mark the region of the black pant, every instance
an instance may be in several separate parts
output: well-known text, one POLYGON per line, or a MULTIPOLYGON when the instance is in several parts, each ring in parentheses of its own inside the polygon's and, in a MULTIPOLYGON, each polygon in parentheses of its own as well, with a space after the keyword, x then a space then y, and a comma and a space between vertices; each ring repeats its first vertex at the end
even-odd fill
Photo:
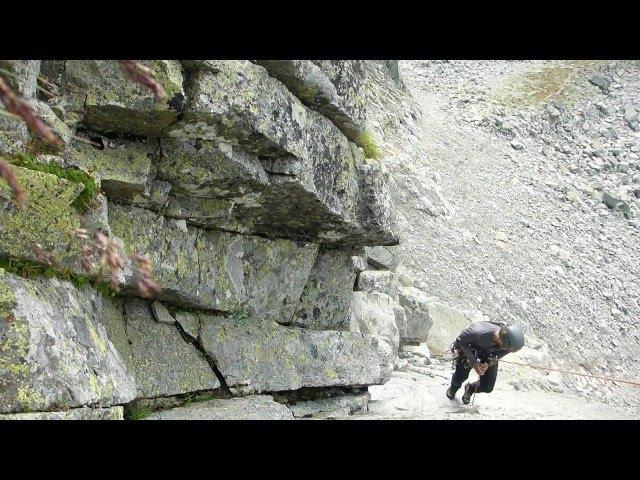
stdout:
MULTIPOLYGON (((493 389, 497 378, 498 364, 496 363, 490 366, 489 366, 484 375, 480 376, 478 381, 471 383, 471 389, 475 391, 477 386, 477 392, 490 393, 493 389)), ((461 359, 456 360, 456 368, 452 378, 451 385, 452 389, 455 390, 459 389, 468 377, 472 367, 465 368, 461 359)))

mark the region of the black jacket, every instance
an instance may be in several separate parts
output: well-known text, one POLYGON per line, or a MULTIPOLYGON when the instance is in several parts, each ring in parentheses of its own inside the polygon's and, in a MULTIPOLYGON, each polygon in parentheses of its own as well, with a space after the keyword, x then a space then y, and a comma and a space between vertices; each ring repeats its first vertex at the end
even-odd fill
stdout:
POLYGON ((474 323, 462 332, 460 334, 454 342, 454 346, 462 351, 464 355, 469 361, 471 367, 473 367, 478 363, 487 363, 490 357, 498 359, 501 358, 509 352, 495 343, 493 337, 495 332, 501 328, 501 324, 485 321, 474 323))

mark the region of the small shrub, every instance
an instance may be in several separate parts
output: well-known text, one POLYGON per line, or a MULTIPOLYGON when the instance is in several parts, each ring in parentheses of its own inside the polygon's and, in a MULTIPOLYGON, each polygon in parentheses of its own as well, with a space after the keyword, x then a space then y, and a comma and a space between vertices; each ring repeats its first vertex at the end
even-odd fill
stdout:
POLYGON ((376 143, 373 138, 370 132, 364 131, 359 137, 356 143, 363 148, 364 152, 366 158, 370 158, 378 160, 382 157, 382 152, 380 148, 376 143))

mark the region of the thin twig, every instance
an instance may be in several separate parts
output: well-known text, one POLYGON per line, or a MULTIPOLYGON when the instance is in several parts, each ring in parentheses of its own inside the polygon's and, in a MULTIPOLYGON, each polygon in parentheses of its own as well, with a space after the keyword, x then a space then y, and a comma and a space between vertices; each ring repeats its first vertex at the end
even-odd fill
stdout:
MULTIPOLYGON (((2 73, 11 77, 18 80, 23 80, 23 78, 8 70, 1 68, 0 69, 0 73, 2 73)), ((36 84, 36 89, 46 94, 50 97, 52 97, 56 95, 50 91, 45 89, 46 88, 41 87, 36 84)))
POLYGON ((0 100, 7 111, 16 115, 22 118, 26 124, 28 128, 37 134, 47 143, 53 146, 59 146, 60 140, 44 122, 34 114, 32 107, 22 98, 12 90, 10 86, 0 77, 0 100))
POLYGON ((134 60, 118 60, 125 73, 128 78, 137 83, 153 91, 154 94, 157 101, 162 101, 165 97, 165 93, 163 87, 157 82, 151 69, 139 62, 134 60))
MULTIPOLYGON (((80 136, 76 135, 71 135, 71 139, 72 138, 83 143, 96 147, 101 149, 102 145, 80 136)), ((20 116, 14 114, 3 109, 0 109, 0 114, 13 119, 22 120, 20 116)))
POLYGON ((0 158, 0 176, 7 182, 11 189, 16 203, 19 209, 23 209, 26 205, 26 195, 19 182, 11 165, 0 158))

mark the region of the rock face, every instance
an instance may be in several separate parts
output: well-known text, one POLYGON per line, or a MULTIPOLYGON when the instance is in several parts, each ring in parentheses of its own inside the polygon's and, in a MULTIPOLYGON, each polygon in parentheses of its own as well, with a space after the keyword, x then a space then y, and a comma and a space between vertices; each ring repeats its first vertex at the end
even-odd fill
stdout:
POLYGON ((0 325, 0 337, 2 341, 0 352, 0 412, 12 412, 50 410, 88 405, 108 406, 127 402, 136 397, 135 380, 128 371, 119 353, 109 339, 102 322, 103 312, 110 300, 103 298, 91 289, 76 290, 72 284, 54 279, 27 280, 1 270, 2 314, 5 319, 0 325))
POLYGON ((265 191, 245 188, 243 200, 233 213, 233 221, 244 225, 249 216, 256 231, 270 235, 285 234, 290 237, 297 231, 302 239, 349 244, 396 244, 397 240, 390 229, 386 218, 369 218, 362 206, 359 177, 363 174, 358 170, 364 161, 364 155, 329 119, 308 108, 281 83, 270 76, 265 68, 247 61, 212 61, 213 68, 193 71, 187 87, 187 103, 183 121, 173 127, 169 135, 175 138, 193 138, 240 146, 244 150, 264 159, 265 170, 269 172, 274 187, 265 191), (294 199, 304 202, 305 208, 300 210, 290 202, 294 199))
POLYGON ((296 390, 303 387, 321 387, 376 384, 386 381, 391 372, 391 348, 383 338, 375 335, 325 330, 315 330, 281 326, 275 323, 262 324, 251 318, 239 320, 207 316, 201 316, 200 341, 204 349, 214 361, 232 392, 242 394, 296 390))
MULTIPOLYGON (((40 245, 57 262, 66 266, 73 266, 79 254, 79 249, 73 240, 75 230, 80 227, 80 217, 72 204, 84 188, 82 184, 72 182, 52 174, 38 172, 25 168, 13 166, 15 173, 29 200, 24 210, 18 210, 12 201, 0 197, 0 255, 16 259, 37 261, 36 245, 40 245)), ((3 181, 0 185, 0 192, 4 196, 11 195, 7 184, 3 181)))
POLYGON ((337 75, 333 74, 329 77, 319 66, 308 60, 258 60, 257 63, 265 67, 269 74, 281 81, 306 105, 317 110, 334 122, 348 138, 355 142, 364 131, 364 117, 359 109, 355 108, 346 98, 338 94, 338 90, 332 80, 336 81, 337 75))
POLYGON ((123 420, 123 407, 118 406, 107 408, 77 408, 65 411, 55 412, 42 412, 28 413, 6 414, 0 414, 0 421, 3 420, 123 420))
POLYGON ((113 61, 67 60, 58 80, 68 93, 67 97, 70 109, 78 111, 78 116, 92 130, 109 133, 123 133, 144 136, 159 136, 169 125, 175 121, 184 102, 183 78, 181 64, 177 61, 167 61, 163 60, 143 62, 154 72, 156 78, 165 90, 166 99, 160 103, 155 100, 152 92, 127 79, 118 63, 113 61), (84 101, 83 115, 80 117, 82 102, 84 101))
POLYGON ((436 302, 430 302, 428 305, 428 310, 432 325, 428 333, 427 343, 432 354, 437 355, 443 355, 449 352, 454 341, 461 332, 470 325, 471 321, 465 314, 456 309, 442 303, 436 302))
POLYGON ((145 417, 145 420, 288 420, 293 419, 293 415, 285 405, 275 402, 271 396, 265 395, 253 395, 240 398, 222 399, 217 399, 195 403, 191 405, 158 412, 145 417))
MULTIPOLYGON (((218 231, 210 231, 186 225, 183 221, 171 219, 143 208, 125 206, 114 204, 109 211, 109 220, 113 233, 123 239, 127 245, 142 254, 148 255, 156 267, 157 280, 163 290, 159 298, 179 305, 230 312, 242 308, 265 319, 285 322, 290 319, 306 282, 317 252, 317 245, 284 240, 268 240, 257 236, 235 235, 218 231)), ((134 279, 132 271, 125 281, 130 286, 134 279)))
POLYGON ((288 406, 260 393, 292 397, 304 392, 307 404, 296 407, 299 417, 345 415, 366 407, 366 386, 385 382, 390 376, 399 348, 398 323, 404 324, 404 309, 397 303, 395 283, 388 279, 371 280, 364 248, 398 244, 390 175, 375 139, 368 136, 365 99, 358 93, 376 67, 387 68, 385 62, 347 61, 142 60, 166 94, 163 99, 130 78, 120 62, 101 60, 47 60, 43 61, 0 61, 0 67, 18 76, 9 82, 61 140, 58 146, 49 145, 12 118, 0 117, 0 154, 7 157, 27 197, 26 209, 18 209, 7 181, 0 181, 0 315, 8 320, 0 322, 0 413, 8 418, 93 419, 142 418, 156 408, 177 408, 151 414, 148 418, 294 418, 288 406), (147 281, 158 285, 157 293, 141 288, 147 281))
POLYGON ((366 334, 374 335, 385 339, 392 348, 394 355, 397 354, 400 338, 397 325, 393 299, 387 294, 376 292, 354 292, 353 297, 353 312, 360 332, 366 334))
POLYGON ((349 330, 351 299, 353 293, 353 286, 356 274, 353 268, 350 251, 336 250, 318 254, 316 260, 302 294, 291 324, 297 326, 322 330, 349 330))
POLYGON ((347 416, 357 412, 365 411, 367 407, 370 397, 369 392, 364 393, 348 394, 338 396, 331 398, 323 398, 316 400, 310 400, 297 402, 289 406, 292 413, 295 418, 304 418, 327 419, 347 416))
POLYGON ((427 340, 433 322, 428 303, 428 298, 424 292, 414 287, 406 287, 402 286, 398 291, 399 303, 403 308, 405 313, 405 327, 401 334, 403 340, 414 342, 422 342, 427 340))
POLYGON ((219 387, 220 383, 203 354, 181 337, 179 332, 174 326, 155 321, 146 302, 136 299, 124 303, 124 320, 133 363, 133 369, 138 385, 138 396, 148 398, 173 395, 203 390, 212 390, 219 387))

